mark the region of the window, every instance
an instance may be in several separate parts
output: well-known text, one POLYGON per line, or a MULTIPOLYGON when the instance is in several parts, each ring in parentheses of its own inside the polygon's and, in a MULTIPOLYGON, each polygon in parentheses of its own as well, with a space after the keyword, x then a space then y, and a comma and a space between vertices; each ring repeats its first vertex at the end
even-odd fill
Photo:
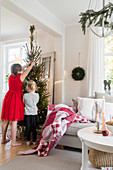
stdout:
POLYGON ((8 50, 8 73, 10 73, 10 69, 12 64, 14 63, 18 63, 22 65, 23 65, 24 61, 23 58, 24 60, 24 56, 22 52, 21 47, 16 47, 14 48, 15 47, 11 48, 8 50))
POLYGON ((110 80, 111 80, 111 84, 113 84, 113 35, 106 37, 105 40, 104 57, 104 66, 105 76, 105 80, 109 81, 110 80))
POLYGON ((12 64, 14 63, 18 63, 22 65, 24 65, 24 62, 25 54, 24 50, 22 50, 23 45, 25 45, 25 42, 23 42, 19 43, 7 44, 3 45, 3 67, 4 65, 3 70, 3 93, 5 94, 7 92, 8 88, 8 83, 6 83, 6 75, 10 74, 10 69, 12 64))

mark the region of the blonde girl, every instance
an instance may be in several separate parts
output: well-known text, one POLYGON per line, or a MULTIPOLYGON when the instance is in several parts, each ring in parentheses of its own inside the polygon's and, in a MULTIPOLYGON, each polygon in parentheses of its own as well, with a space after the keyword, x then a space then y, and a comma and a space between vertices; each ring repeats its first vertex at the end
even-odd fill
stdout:
POLYGON ((31 144, 31 141, 35 146, 36 142, 36 135, 37 137, 36 127, 39 122, 38 113, 37 103, 39 102, 39 94, 34 92, 37 90, 37 86, 35 82, 32 80, 30 80, 27 85, 27 92, 29 93, 24 94, 23 98, 24 106, 25 104, 24 113, 24 120, 26 128, 26 132, 27 140, 26 144, 29 145, 31 144), (30 133, 32 132, 32 141, 31 138, 30 133))

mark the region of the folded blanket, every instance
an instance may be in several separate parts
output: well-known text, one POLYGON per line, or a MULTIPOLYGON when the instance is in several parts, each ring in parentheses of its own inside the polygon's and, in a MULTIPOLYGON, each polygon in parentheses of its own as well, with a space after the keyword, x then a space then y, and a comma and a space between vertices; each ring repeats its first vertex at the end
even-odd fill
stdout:
POLYGON ((61 105, 56 105, 53 111, 47 117, 42 133, 38 142, 37 146, 33 148, 26 151, 21 151, 17 154, 20 155, 25 154, 29 154, 33 153, 38 152, 38 156, 47 156, 49 154, 50 150, 54 148, 57 144, 59 140, 63 135, 71 124, 74 122, 82 122, 87 123, 88 121, 87 119, 82 116, 81 116, 77 114, 76 115, 72 108, 72 107, 65 105, 59 104, 61 105))

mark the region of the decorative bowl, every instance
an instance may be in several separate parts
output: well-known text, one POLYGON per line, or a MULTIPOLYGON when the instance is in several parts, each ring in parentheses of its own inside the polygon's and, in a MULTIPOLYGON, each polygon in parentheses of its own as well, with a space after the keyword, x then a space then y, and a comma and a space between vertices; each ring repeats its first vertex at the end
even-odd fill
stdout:
POLYGON ((112 133, 113 133, 113 121, 108 121, 107 123, 106 121, 106 126, 108 130, 112 133))

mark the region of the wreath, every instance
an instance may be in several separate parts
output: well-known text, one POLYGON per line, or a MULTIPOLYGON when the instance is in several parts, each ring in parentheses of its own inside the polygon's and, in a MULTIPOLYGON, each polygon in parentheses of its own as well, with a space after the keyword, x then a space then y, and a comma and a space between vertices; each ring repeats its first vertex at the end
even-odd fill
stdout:
POLYGON ((85 75, 85 70, 83 68, 79 67, 75 67, 72 71, 72 78, 75 80, 83 80, 83 79, 85 75))

